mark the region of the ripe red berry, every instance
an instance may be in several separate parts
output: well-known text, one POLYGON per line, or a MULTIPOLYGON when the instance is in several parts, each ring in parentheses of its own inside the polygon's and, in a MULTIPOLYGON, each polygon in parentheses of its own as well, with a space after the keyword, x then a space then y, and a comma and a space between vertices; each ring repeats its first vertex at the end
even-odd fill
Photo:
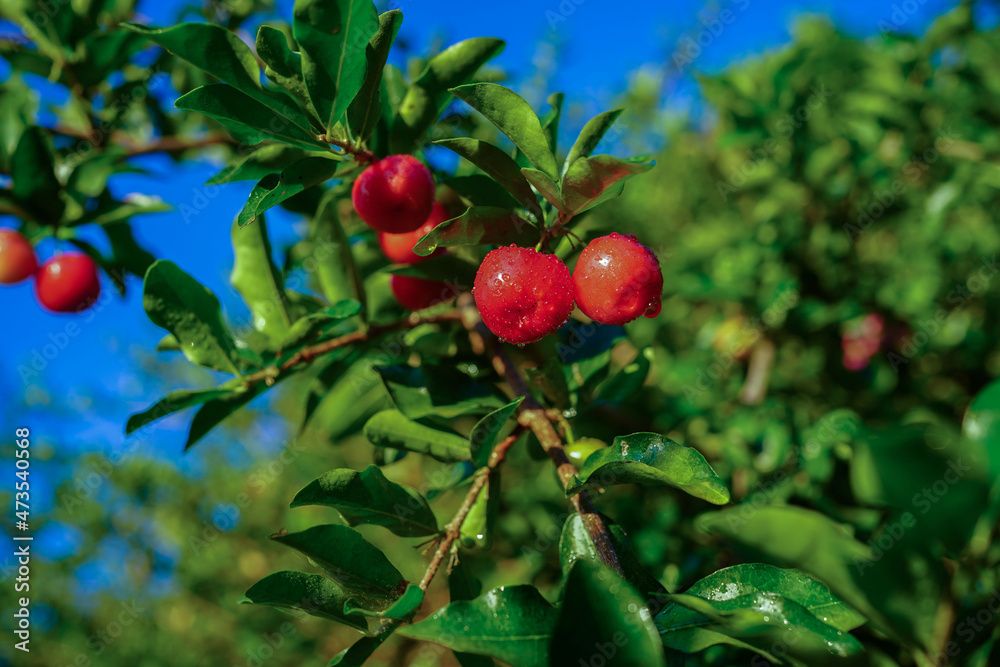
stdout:
POLYGON ((582 251, 575 268, 573 277, 576 289, 578 305, 583 313, 599 323, 621 325, 634 320, 641 316, 654 317, 660 313, 663 278, 657 258, 651 250, 637 241, 633 235, 612 234, 594 240, 582 251))
POLYGON ((404 275, 394 274, 390 278, 390 288, 397 302, 403 307, 412 311, 422 310, 449 300, 455 295, 446 282, 404 275))
POLYGON ((492 250, 482 262, 474 282, 475 300, 485 325, 501 339, 517 344, 524 344, 534 342, 555 331, 566 321, 574 307, 574 290, 571 276, 565 264, 554 255, 536 253, 535 249, 512 246, 492 250))
POLYGON ((422 225, 430 215, 435 195, 435 185, 430 170, 412 155, 391 155, 368 166, 355 181, 352 190, 352 201, 357 214, 371 227, 382 232, 397 234, 413 231, 422 225))
POLYGON ((0 284, 14 284, 22 281, 34 274, 38 267, 37 259, 31 244, 23 235, 16 231, 8 229, 0 230, 0 284))
POLYGON ((66 253, 53 258, 44 263, 37 273, 35 287, 38 300, 48 310, 61 313, 78 312, 90 307, 97 299, 100 293, 100 283, 96 264, 89 256, 79 253, 66 253))
POLYGON ((434 202, 431 214, 423 225, 411 232, 400 234, 390 234, 379 231, 377 235, 378 242, 385 256, 391 261, 398 264, 414 264, 438 255, 444 252, 443 248, 436 249, 431 255, 424 257, 416 254, 413 250, 414 245, 425 235, 442 222, 449 220, 452 216, 444 206, 438 202, 434 202))

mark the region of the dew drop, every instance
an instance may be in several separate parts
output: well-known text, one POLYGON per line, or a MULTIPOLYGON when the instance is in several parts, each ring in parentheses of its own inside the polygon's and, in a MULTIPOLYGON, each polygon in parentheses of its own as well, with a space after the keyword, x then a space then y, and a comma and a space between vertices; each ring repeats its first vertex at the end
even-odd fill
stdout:
POLYGON ((568 408, 562 412, 564 418, 570 419, 577 416, 577 410, 574 408, 568 408))
POLYGON ((517 348, 521 349, 525 347, 525 344, 523 343, 517 343, 516 346, 517 348))

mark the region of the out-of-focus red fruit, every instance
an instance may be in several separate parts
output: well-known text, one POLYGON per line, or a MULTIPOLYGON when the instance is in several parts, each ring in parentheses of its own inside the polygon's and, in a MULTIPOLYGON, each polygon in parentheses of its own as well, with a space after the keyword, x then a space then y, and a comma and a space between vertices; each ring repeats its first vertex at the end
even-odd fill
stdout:
POLYGON ((415 264, 445 252, 445 248, 439 248, 426 257, 418 255, 413 252, 414 245, 425 235, 438 225, 452 217, 446 208, 438 202, 434 202, 431 214, 423 225, 411 232, 400 234, 390 234, 379 231, 377 235, 378 242, 385 256, 391 261, 398 264, 415 264))
POLYGON ((535 249, 512 246, 492 250, 481 263, 474 284, 474 297, 484 323, 498 338, 517 344, 524 344, 534 342, 555 331, 566 321, 574 307, 574 291, 572 278, 565 264, 554 255, 536 253, 535 249))
POLYGON ((421 226, 430 215, 435 195, 435 184, 431 173, 427 167, 411 155, 391 155, 368 166, 354 182, 352 190, 352 202, 357 213, 368 225, 379 231, 395 234, 410 232, 421 226))
POLYGON ((0 284, 14 284, 22 281, 34 274, 38 267, 38 262, 31 243, 19 232, 9 229, 2 229, 0 233, 0 284))
POLYGON ((654 253, 647 247, 638 242, 635 236, 614 233, 594 240, 583 250, 577 263, 573 275, 577 296, 577 304, 583 313, 595 321, 606 324, 621 325, 634 320, 641 316, 654 317, 660 313, 663 278, 659 263, 654 253))
POLYGON ((37 272, 35 285, 37 297, 42 306, 51 311, 63 313, 79 312, 88 308, 96 301, 100 293, 100 283, 96 264, 90 257, 81 253, 64 253, 45 262, 37 272))
POLYGON ((849 327, 842 337, 843 358, 842 363, 846 369, 854 372, 862 370, 868 366, 871 358, 881 348, 885 332, 884 318, 878 313, 867 315, 859 322, 849 327))
POLYGON ((417 277, 394 274, 390 278, 390 288, 396 301, 404 308, 414 311, 422 310, 449 300, 454 297, 454 292, 445 282, 417 277))

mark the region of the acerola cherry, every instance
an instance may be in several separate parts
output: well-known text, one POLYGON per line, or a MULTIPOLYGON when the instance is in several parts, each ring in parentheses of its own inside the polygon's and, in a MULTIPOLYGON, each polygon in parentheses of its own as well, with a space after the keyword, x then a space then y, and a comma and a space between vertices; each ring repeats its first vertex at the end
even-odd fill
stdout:
POLYGON ((31 244, 25 237, 15 230, 5 229, 0 231, 0 284, 14 284, 22 281, 34 274, 38 267, 37 259, 31 244))
POLYGON ((90 307, 97 299, 100 293, 100 283, 96 264, 89 256, 79 253, 66 253, 53 258, 44 263, 37 273, 35 287, 38 300, 48 310, 61 313, 78 312, 90 307))
POLYGON ((637 241, 634 235, 612 234, 594 240, 583 250, 576 265, 573 277, 577 294, 577 302, 582 312, 599 323, 621 325, 636 319, 641 315, 653 318, 660 313, 663 279, 658 260, 651 250, 637 241))
POLYGON ((391 261, 398 264, 414 264, 438 255, 444 252, 443 248, 436 249, 431 255, 424 257, 416 254, 413 250, 414 245, 425 235, 438 225, 452 217, 446 208, 438 202, 434 202, 430 215, 422 226, 411 232, 400 234, 390 234, 379 231, 377 235, 378 242, 385 256, 391 261))
POLYGON ((422 310, 446 301, 454 296, 446 282, 404 275, 394 274, 390 278, 390 288, 397 302, 404 308, 414 311, 422 310))
POLYGON ((368 166, 355 181, 352 190, 352 202, 357 213, 368 225, 379 231, 396 234, 410 232, 421 226, 430 215, 435 195, 435 185, 430 170, 412 155, 391 155, 368 166))
POLYGON ((566 445, 565 452, 570 461, 578 468, 582 467, 588 457, 598 451, 607 447, 607 443, 598 439, 585 437, 583 438, 578 438, 572 443, 566 445))
POLYGON ((537 341, 558 329, 567 319, 574 307, 574 290, 571 276, 565 264, 554 255, 536 253, 535 249, 512 246, 492 250, 482 262, 474 282, 474 297, 484 323, 498 338, 517 344, 524 344, 537 341))

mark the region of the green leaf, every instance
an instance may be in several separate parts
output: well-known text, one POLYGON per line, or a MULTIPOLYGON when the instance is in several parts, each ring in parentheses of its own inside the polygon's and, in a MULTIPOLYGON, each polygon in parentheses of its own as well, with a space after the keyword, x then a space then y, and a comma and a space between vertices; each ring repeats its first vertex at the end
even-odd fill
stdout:
POLYGON ((167 330, 177 338, 186 357, 193 363, 240 375, 238 366, 239 356, 231 334, 223 322, 218 299, 206 288, 170 261, 160 259, 150 267, 145 276, 143 304, 147 314, 153 323, 167 330))
MULTIPOLYGON (((306 133, 310 126, 305 116, 286 98, 263 88, 260 82, 260 69, 252 51, 235 32, 211 23, 184 23, 164 29, 154 28, 134 23, 124 23, 123 27, 140 34, 256 101, 261 108, 268 109, 273 117, 282 119, 285 125, 294 125, 301 133, 306 133)), ((268 125, 257 125, 259 129, 268 125)))
MULTIPOLYGON (((649 597, 666 593, 666 589, 641 564, 624 529, 606 518, 588 515, 588 519, 599 518, 604 521, 611 535, 611 540, 626 580, 631 584, 645 597, 649 597)), ((599 565, 601 560, 586 527, 584 517, 577 513, 572 513, 563 526, 559 542, 559 557, 564 583, 569 574, 573 565, 578 559, 585 559, 599 565)))
POLYGON ((688 653, 700 651, 710 646, 723 643, 753 650, 780 664, 780 656, 773 653, 775 646, 783 647, 794 656, 814 664, 828 660, 830 656, 845 657, 861 652, 862 646, 854 637, 824 623, 800 605, 776 593, 759 591, 749 594, 710 601, 693 595, 672 595, 668 597, 674 604, 667 607, 656 619, 665 646, 688 653), (790 634, 796 638, 794 644, 784 641, 790 634))
POLYGON ((192 421, 185 447, 185 451, 191 448, 202 438, 226 418, 244 406, 268 388, 264 383, 258 383, 248 388, 240 388, 205 403, 197 412, 192 421))
POLYGON ((553 154, 557 154, 558 142, 558 132, 565 95, 561 92, 551 93, 547 99, 550 109, 541 117, 540 121, 547 140, 553 154))
POLYGON ((348 299, 337 303, 330 307, 303 317, 296 321, 289 330, 286 336, 277 347, 286 355, 292 353, 304 344, 312 340, 318 339, 329 333, 339 324, 345 320, 358 314, 361 310, 361 303, 355 300, 348 299))
POLYGON ((521 173, 542 196, 558 209, 562 209, 562 202, 559 185, 545 173, 535 169, 526 167, 521 169, 521 173))
POLYGON ((326 158, 316 157, 306 157, 284 168, 280 174, 270 174, 262 178, 253 189, 237 219, 238 224, 241 228, 254 222, 256 218, 267 210, 285 201, 309 188, 317 185, 333 177, 340 163, 326 158))
POLYGON ((469 414, 482 414, 503 405, 503 401, 489 385, 477 382, 465 374, 451 367, 426 364, 421 367, 401 366, 389 366, 376 368, 396 408, 409 419, 418 419, 429 416, 434 416, 449 419, 469 414))
POLYGON ((622 113, 624 109, 616 109, 599 114, 586 123, 569 152, 563 167, 563 174, 579 159, 589 157, 599 144, 603 137, 622 113))
POLYGON ((367 621, 362 614, 345 611, 345 604, 350 597, 332 581, 323 576, 292 571, 279 571, 267 576, 256 583, 247 590, 241 603, 265 605, 286 609, 302 611, 314 616, 338 622, 363 632, 367 632, 367 621))
POLYGON ((298 492, 290 505, 294 508, 307 505, 319 505, 335 508, 350 526, 365 524, 384 526, 396 535, 410 537, 437 534, 438 528, 434 514, 424 497, 412 489, 389 481, 377 466, 372 465, 362 472, 346 469, 338 469, 327 472, 298 492))
POLYGON ((326 132, 331 135, 364 83, 368 63, 366 55, 367 46, 379 27, 378 13, 370 0, 297 0, 294 4, 293 35, 300 48, 302 73, 309 96, 325 125, 326 132))
POLYGON ((615 403, 625 403, 640 391, 649 374, 654 354, 652 348, 644 348, 632 363, 628 364, 601 386, 597 396, 597 400, 615 403))
POLYGON ((390 626, 377 635, 362 638, 349 647, 341 651, 328 663, 327 667, 361 667, 381 644, 393 634, 394 626, 390 626))
POLYGON ((423 602, 424 594, 419 585, 409 584, 401 597, 388 608, 382 611, 370 611, 360 607, 356 607, 354 599, 348 599, 343 609, 347 612, 355 611, 363 615, 396 620, 405 620, 414 614, 423 602))
POLYGON ((233 390, 226 388, 216 388, 204 390, 178 390, 172 392, 149 407, 145 410, 131 415, 127 420, 125 433, 128 435, 148 424, 179 411, 202 404, 208 401, 226 395, 233 390))
POLYGON ((493 471, 490 475, 486 484, 476 498, 460 528, 460 537, 463 545, 468 547, 475 546, 483 550, 489 550, 492 545, 492 535, 498 515, 501 490, 501 481, 499 471, 493 471))
POLYGON ((234 288, 239 292, 250 309, 255 329, 264 333, 274 343, 279 343, 287 334, 291 325, 291 318, 281 276, 272 259, 272 251, 264 218, 262 214, 256 224, 243 230, 234 222, 232 233, 235 258, 230 280, 234 288))
POLYGON ((505 209, 485 206, 471 207, 462 215, 440 224, 420 239, 414 246, 414 253, 427 257, 440 247, 455 247, 465 245, 507 245, 512 243, 524 246, 533 246, 541 236, 536 226, 505 209))
POLYGON ((475 426, 470 434, 470 448, 474 465, 478 467, 483 467, 487 465, 493 448, 499 440, 499 436, 510 417, 514 414, 524 398, 523 396, 515 399, 509 403, 483 417, 475 426))
POLYGON ((366 295, 361 277, 357 268, 348 238, 340 221, 337 204, 339 200, 336 191, 331 189, 323 197, 312 220, 311 239, 313 247, 312 256, 316 262, 316 272, 323 294, 331 304, 348 299, 356 300, 361 303, 363 312, 366 302, 366 295))
POLYGON ((556 611, 533 586, 521 585, 495 589, 473 600, 453 602, 422 621, 400 629, 399 634, 413 639, 437 643, 453 650, 496 658, 514 667, 544 667, 548 665, 548 642, 556 620, 556 611))
POLYGON ((424 71, 407 90, 392 125, 390 146, 392 153, 411 153, 417 141, 434 123, 452 99, 450 89, 469 81, 480 67, 500 53, 505 46, 502 40, 491 38, 475 38, 460 42, 446 49, 429 60, 424 71))
POLYGON ((297 550, 321 568, 347 592, 352 593, 360 607, 370 611, 385 609, 398 599, 403 590, 404 578, 381 551, 369 543, 355 530, 344 525, 328 524, 313 527, 301 532, 271 535, 273 540, 297 550))
POLYGON ((382 110, 380 95, 382 77, 389 53, 403 20, 403 13, 396 9, 380 14, 378 30, 372 38, 366 49, 367 72, 358 94, 350 105, 347 114, 348 124, 355 138, 359 141, 366 141, 377 126, 381 116, 382 110))
POLYGON ((55 175, 53 152, 48 140, 40 128, 32 126, 24 130, 11 157, 12 181, 11 195, 34 214, 39 216, 38 221, 43 224, 54 224, 58 222, 64 208, 60 195, 61 186, 55 175))
POLYGON ((284 89, 304 108, 313 116, 319 126, 324 125, 308 95, 302 73, 300 54, 290 48, 284 32, 271 26, 263 25, 258 29, 256 41, 256 52, 265 65, 265 75, 284 89))
POLYGON ((549 648, 552 667, 578 667, 580 663, 589 664, 593 656, 604 654, 608 667, 641 665, 645 667, 665 666, 662 645, 645 601, 632 587, 604 565, 585 559, 578 559, 573 565, 566 582, 565 592, 549 648))
POLYGON ((475 83, 452 88, 451 92, 478 111, 491 122, 513 142, 536 167, 554 179, 558 177, 558 167, 539 120, 535 113, 527 103, 516 93, 500 85, 492 83, 475 83))
POLYGON ((483 174, 471 174, 464 176, 456 176, 442 179, 441 183, 454 191, 474 206, 485 206, 498 207, 507 210, 512 210, 519 204, 508 192, 493 179, 483 174))
POLYGON ((455 434, 437 430, 408 419, 397 410, 385 410, 375 414, 369 419, 364 428, 364 434, 375 446, 388 447, 425 454, 443 462, 469 461, 471 457, 468 441, 455 434))
POLYGON ((607 486, 625 483, 633 483, 676 487, 691 495, 716 504, 728 504, 730 497, 728 489, 697 449, 685 447, 661 435, 653 433, 637 433, 632 435, 616 437, 612 445, 593 454, 586 461, 573 485, 566 490, 568 494, 578 493, 589 485, 607 486))
POLYGON ((278 112, 228 84, 220 83, 200 86, 174 101, 176 108, 199 112, 215 119, 230 131, 236 139, 249 145, 254 145, 264 141, 273 140, 308 150, 330 151, 328 145, 320 141, 311 133, 278 112))
POLYGON ((473 164, 498 183, 517 201, 535 215, 539 216, 541 212, 535 195, 516 162, 501 149, 487 142, 465 137, 435 141, 434 144, 443 146, 453 151, 473 164))
POLYGON ((230 164, 210 179, 206 184, 217 184, 248 180, 256 181, 271 174, 278 173, 286 167, 304 158, 304 153, 299 149, 280 144, 267 144, 255 150, 248 155, 230 164))
POLYGON ((875 557, 868 546, 854 539, 845 528, 819 513, 796 507, 766 506, 751 512, 742 507, 701 515, 698 524, 703 529, 736 540, 780 565, 791 565, 815 577, 828 586, 834 594, 873 622, 880 629, 901 641, 931 647, 934 623, 945 579, 940 560, 927 553, 918 537, 910 538, 904 527, 902 537, 893 541, 891 548, 875 557))
POLYGON ((655 163, 636 160, 621 160, 605 154, 591 157, 577 159, 567 171, 562 182, 563 210, 572 215, 579 214, 621 194, 626 180, 651 169, 655 163))

